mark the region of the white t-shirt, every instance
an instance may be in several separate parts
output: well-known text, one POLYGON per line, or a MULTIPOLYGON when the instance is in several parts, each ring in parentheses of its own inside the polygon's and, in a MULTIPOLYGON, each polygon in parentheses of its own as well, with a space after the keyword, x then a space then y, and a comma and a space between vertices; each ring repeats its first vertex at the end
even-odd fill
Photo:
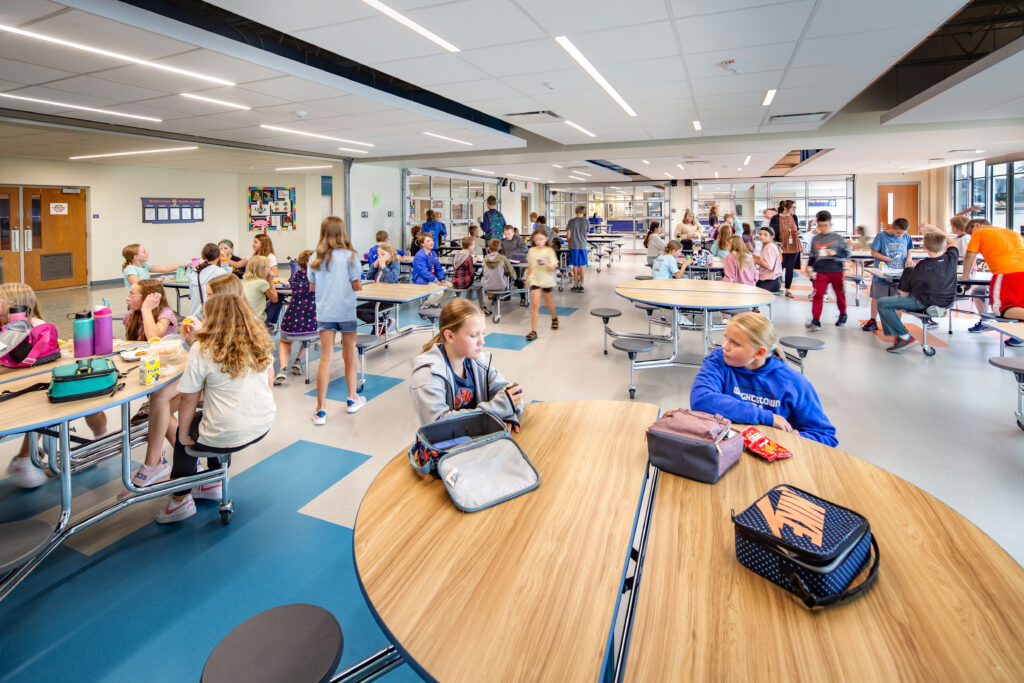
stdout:
POLYGON ((183 393, 194 393, 204 390, 204 415, 199 427, 199 441, 205 445, 228 448, 245 444, 267 432, 274 419, 276 408, 266 369, 235 378, 226 373, 207 355, 202 352, 201 343, 197 341, 190 349, 185 368, 179 384, 179 391, 183 393))

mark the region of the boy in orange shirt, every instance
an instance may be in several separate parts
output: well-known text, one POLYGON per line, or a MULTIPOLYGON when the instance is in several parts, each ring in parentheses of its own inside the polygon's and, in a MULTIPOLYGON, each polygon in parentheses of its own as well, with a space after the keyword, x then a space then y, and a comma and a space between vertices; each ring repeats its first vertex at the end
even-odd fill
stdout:
MULTIPOLYGON (((974 226, 963 263, 963 277, 968 277, 972 271, 978 255, 982 256, 993 275, 990 286, 989 296, 992 309, 1000 317, 1024 320, 1024 237, 1010 229, 994 227, 979 219, 974 219, 974 226)), ((1006 342, 1014 347, 1022 343, 1011 339, 1006 342)))

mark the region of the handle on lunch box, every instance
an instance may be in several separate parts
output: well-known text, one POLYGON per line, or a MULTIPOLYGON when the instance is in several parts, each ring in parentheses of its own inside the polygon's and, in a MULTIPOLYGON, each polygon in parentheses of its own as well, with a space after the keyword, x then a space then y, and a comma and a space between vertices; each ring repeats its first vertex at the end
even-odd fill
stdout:
MULTIPOLYGON (((880 562, 880 554, 876 538, 872 534, 871 545, 875 558, 868 575, 860 584, 841 593, 829 596, 821 597, 817 596, 810 591, 801 577, 793 570, 788 570, 788 580, 791 588, 803 601, 808 608, 825 607, 853 599, 872 585, 876 579, 880 562)), ((785 577, 787 574, 786 569, 780 559, 780 569, 785 577)))

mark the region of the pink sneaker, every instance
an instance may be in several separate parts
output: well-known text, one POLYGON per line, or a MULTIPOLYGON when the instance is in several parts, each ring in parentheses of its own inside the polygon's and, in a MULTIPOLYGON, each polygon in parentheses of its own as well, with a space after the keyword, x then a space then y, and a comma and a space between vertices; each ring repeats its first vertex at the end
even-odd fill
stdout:
POLYGON ((222 482, 218 481, 211 483, 203 484, 192 489, 192 497, 196 499, 214 500, 219 502, 222 498, 222 482))
POLYGON ((156 466, 141 465, 139 469, 132 478, 132 483, 137 487, 141 488, 146 487, 168 480, 170 476, 171 468, 166 459, 162 459, 160 463, 156 466))

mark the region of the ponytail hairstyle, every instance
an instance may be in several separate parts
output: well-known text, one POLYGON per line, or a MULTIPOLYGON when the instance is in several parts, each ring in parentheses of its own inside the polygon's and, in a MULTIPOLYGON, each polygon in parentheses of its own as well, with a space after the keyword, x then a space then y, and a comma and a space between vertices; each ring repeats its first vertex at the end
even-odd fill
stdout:
POLYGON ((682 244, 678 241, 673 239, 667 242, 663 252, 665 254, 671 254, 682 251, 682 244))
POLYGON ((733 236, 733 229, 728 224, 724 224, 719 227, 717 238, 717 245, 719 250, 729 250, 729 241, 733 236))
MULTIPOLYGON (((151 313, 154 322, 156 322, 160 311, 165 308, 170 308, 163 285, 160 280, 150 279, 138 280, 137 284, 140 288, 140 295, 143 300, 151 294, 160 294, 161 298, 159 305, 151 313)), ((126 336, 134 337, 133 341, 146 341, 142 316, 143 311, 141 309, 132 311, 125 322, 126 336)))
POLYGON ((197 278, 197 285, 201 284, 198 275, 206 268, 213 265, 211 262, 218 261, 220 256, 220 250, 217 244, 211 243, 206 243, 201 251, 202 262, 196 270, 197 278))
POLYGON ((423 348, 424 353, 438 344, 443 344, 445 340, 444 335, 445 331, 457 332, 466 321, 475 316, 483 316, 481 309, 473 302, 467 298, 458 297, 448 301, 442 309, 438 319, 438 332, 423 348))
POLYGON ((425 214, 426 222, 430 222, 435 220, 435 214, 433 210, 428 209, 425 214))
POLYGON ((650 239, 652 235, 656 229, 658 223, 652 223, 647 234, 645 236, 643 243, 645 248, 648 247, 650 239))
POLYGON ((265 234, 255 234, 255 239, 259 241, 260 245, 259 249, 256 251, 256 255, 268 257, 274 252, 274 250, 271 238, 265 234))
POLYGON ((313 270, 319 270, 322 266, 324 271, 329 271, 333 249, 345 249, 351 252, 350 259, 354 262, 357 253, 352 245, 343 219, 337 216, 328 216, 321 222, 321 239, 315 250, 315 257, 310 264, 313 270))
POLYGON ((141 243, 134 243, 125 246, 122 250, 122 256, 124 260, 122 267, 122 271, 130 264, 141 249, 141 243))
POLYGON ((747 338, 750 343, 756 348, 768 348, 769 355, 773 355, 781 360, 785 360, 782 352, 778 347, 779 338, 775 329, 771 322, 762 314, 750 312, 744 312, 730 318, 727 324, 736 326, 747 338))
POLYGON ((751 255, 744 242, 741 236, 737 235, 732 235, 729 240, 729 251, 735 257, 739 271, 746 270, 753 262, 751 255))
POLYGON ((795 202, 792 200, 786 199, 779 202, 778 214, 783 214, 789 207, 795 206, 795 202))

